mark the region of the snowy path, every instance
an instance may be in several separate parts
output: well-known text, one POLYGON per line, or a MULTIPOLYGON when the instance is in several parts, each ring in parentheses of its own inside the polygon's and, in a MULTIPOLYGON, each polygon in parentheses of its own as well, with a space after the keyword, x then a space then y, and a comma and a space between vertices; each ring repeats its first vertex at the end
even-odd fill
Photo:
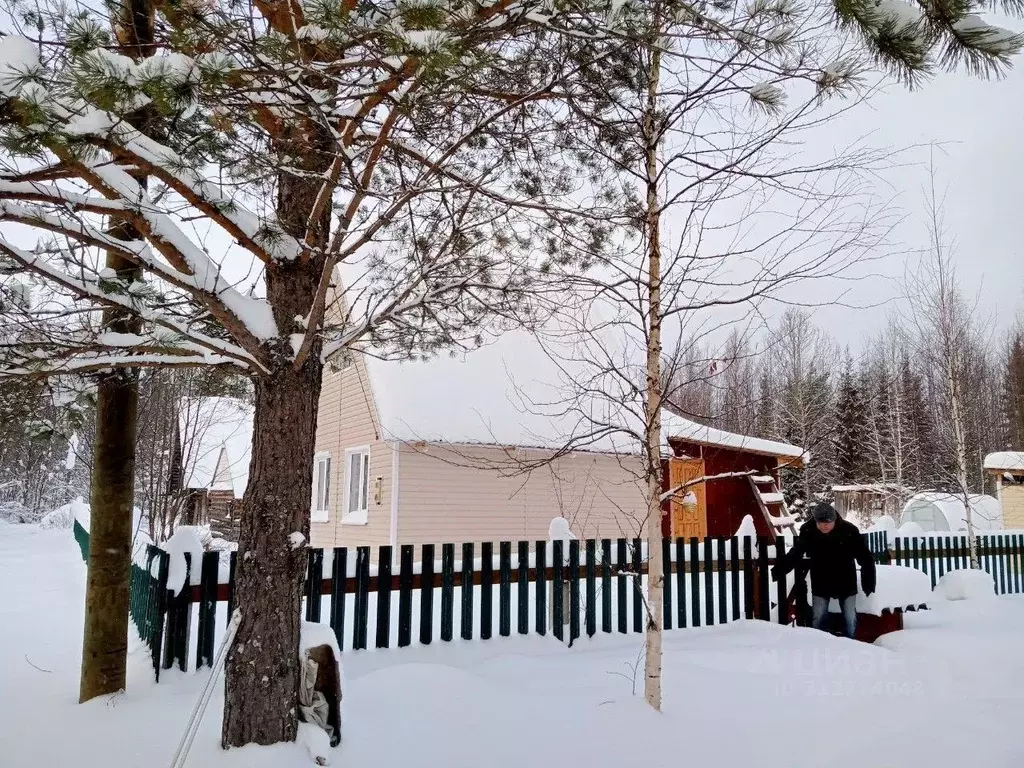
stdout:
MULTIPOLYGON (((653 713, 633 691, 633 669, 641 649, 640 637, 600 636, 568 649, 547 637, 514 638, 346 654, 345 742, 334 754, 335 766, 521 768, 525 765, 676 766, 697 760, 787 768, 847 768, 890 765, 902 768, 960 766, 967 754, 985 766, 1024 765, 1024 598, 994 598, 989 602, 949 603, 908 619, 911 629, 870 646, 755 621, 665 635, 664 714, 653 713)), ((0 744, 4 744, 3 766, 160 766, 168 762, 204 676, 172 674, 157 687, 150 682, 144 653, 134 653, 128 694, 80 707, 76 705, 84 569, 68 534, 0 525, 0 583, 11 585, 0 602, 0 744)), ((307 766, 311 762, 299 746, 222 754, 216 747, 221 702, 216 697, 188 765, 307 766)), ((637 690, 642 690, 642 668, 635 676, 637 690)))

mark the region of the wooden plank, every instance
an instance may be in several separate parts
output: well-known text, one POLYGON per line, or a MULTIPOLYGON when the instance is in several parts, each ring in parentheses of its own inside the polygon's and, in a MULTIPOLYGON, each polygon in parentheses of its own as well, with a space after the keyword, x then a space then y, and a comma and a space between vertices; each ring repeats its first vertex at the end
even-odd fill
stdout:
POLYGON ((539 540, 535 546, 536 555, 535 606, 536 610, 535 619, 535 625, 537 633, 542 636, 546 635, 547 615, 547 571, 547 541, 539 540))
POLYGON ((946 552, 945 541, 941 538, 936 541, 937 571, 937 578, 941 579, 946 572, 945 557, 946 552))
POLYGON ((412 644, 412 586, 414 551, 413 545, 402 545, 400 549, 400 564, 399 575, 400 579, 399 594, 398 629, 398 647, 406 647, 412 644))
POLYGON ((1024 547, 1022 547, 1022 536, 1019 534, 1014 534, 1012 538, 1013 555, 1012 559, 1014 572, 1014 592, 1018 594, 1022 593, 1022 585, 1021 581, 1022 575, 1022 566, 1024 566, 1024 547))
POLYGON ((703 567, 704 575, 702 587, 703 587, 705 600, 705 618, 707 627, 715 624, 714 605, 714 581, 713 577, 714 569, 714 561, 712 545, 712 539, 709 537, 705 537, 703 551, 704 560, 703 567))
MULTIPOLYGON (((234 611, 235 603, 235 589, 236 577, 237 551, 231 551, 229 559, 229 575, 227 589, 228 593, 227 598, 228 605, 227 610, 228 621, 230 621, 234 611)), ((217 598, 220 599, 219 593, 217 598)))
POLYGON ((306 621, 318 623, 321 617, 321 599, 323 580, 323 549, 308 549, 307 554, 307 575, 305 587, 306 603, 306 621))
POLYGON ((903 558, 902 538, 898 536, 895 540, 894 552, 895 564, 900 566, 904 565, 903 558))
POLYGON ((471 640, 473 636, 473 605, 474 547, 473 543, 464 543, 462 547, 461 590, 461 637, 465 640, 471 640))
POLYGON ((424 544, 421 549, 421 560, 422 582, 420 590, 419 642, 424 645, 431 644, 433 636, 434 590, 435 544, 424 544))
POLYGON ((480 623, 480 639, 490 639, 492 634, 493 618, 492 608, 493 596, 493 543, 485 542, 481 544, 481 600, 480 623))
MULTIPOLYGON (((785 625, 789 623, 788 599, 788 591, 786 588, 787 581, 785 577, 780 577, 777 582, 778 619, 778 623, 785 625)), ((777 536, 775 541, 776 563, 780 562, 785 555, 786 549, 785 539, 781 536, 777 536)))
POLYGON ((933 537, 929 539, 927 549, 927 556, 929 564, 929 573, 931 580, 933 590, 937 582, 937 574, 936 570, 937 566, 936 539, 933 537))
POLYGON ((564 635, 563 572, 563 542, 555 539, 552 543, 552 567, 553 571, 552 586, 552 630, 555 637, 560 641, 564 641, 564 635))
POLYGON ((633 629, 634 633, 641 633, 645 630, 644 611, 644 599, 642 585, 641 574, 645 572, 645 564, 642 558, 642 543, 640 538, 633 538, 632 561, 633 603, 632 607, 633 629))
MULTIPOLYGON (((330 612, 330 624, 335 634, 339 649, 343 652, 345 647, 344 640, 345 613, 347 594, 344 590, 336 590, 331 593, 330 612)), ((333 549, 332 578, 333 583, 345 583, 347 575, 347 548, 341 547, 333 549)))
POLYGON ((675 540, 676 566, 676 594, 677 598, 676 623, 677 628, 685 628, 687 624, 687 598, 686 579, 687 569, 685 559, 685 539, 678 536, 675 540))
POLYGON ((580 540, 570 540, 569 545, 569 560, 570 620, 570 648, 574 641, 580 637, 580 598, 580 540))
POLYGON ((215 654, 216 622, 216 597, 219 568, 220 553, 216 551, 203 552, 201 568, 201 585, 202 595, 199 606, 199 625, 198 629, 196 665, 197 669, 204 667, 212 668, 215 654))
POLYGON ((593 637, 597 632, 596 619, 597 608, 596 587, 596 542, 592 538, 585 541, 585 594, 584 598, 585 606, 585 630, 589 638, 593 637))
POLYGON ((518 617, 518 634, 525 635, 529 633, 529 541, 519 541, 518 546, 517 595, 518 617))
POLYGON ((744 617, 749 620, 754 618, 754 579, 752 545, 752 539, 748 536, 743 537, 743 559, 742 563, 743 571, 744 603, 744 617))
POLYGON ((998 543, 1001 553, 999 558, 1000 564, 1000 586, 1001 594, 1007 594, 1007 571, 1008 559, 1006 545, 1006 537, 1003 533, 998 535, 998 543))
POLYGON ((602 632, 607 633, 612 633, 612 610, 611 606, 612 586, 611 576, 612 566, 611 562, 612 554, 611 540, 606 538, 601 540, 601 578, 602 632))
POLYGON ((441 640, 449 643, 453 638, 454 590, 454 572, 455 550, 454 543, 442 544, 441 602, 441 640))
POLYGON ((388 648, 390 643, 391 600, 392 588, 392 565, 393 551, 391 545, 381 545, 378 550, 378 567, 379 579, 377 585, 376 639, 375 648, 388 648))
POLYGON ((772 543, 772 539, 758 539, 758 562, 756 587, 758 596, 758 605, 759 609, 758 618, 765 621, 770 621, 769 563, 767 549, 772 543))
POLYGON ((166 623, 168 594, 167 585, 170 558, 168 553, 160 551, 158 555, 158 569, 157 582, 154 588, 154 629, 150 644, 150 652, 154 669, 155 679, 158 683, 162 666, 161 652, 163 647, 164 633, 166 623))
POLYGON ((356 587, 353 616, 353 649, 362 650, 367 648, 368 638, 368 622, 370 579, 370 546, 357 547, 356 568, 356 587))
POLYGON ((671 547, 669 538, 663 537, 662 542, 662 557, 663 569, 662 573, 663 583, 663 600, 662 623, 663 629, 669 630, 673 628, 673 609, 672 599, 673 595, 672 568, 671 547))
POLYGON ((689 541, 690 543, 690 553, 689 564, 691 575, 691 627, 697 627, 701 626, 700 604, 700 591, 701 583, 699 549, 699 540, 695 537, 691 537, 689 541))
POLYGON ((739 538, 733 537, 730 541, 730 563, 732 595, 732 620, 739 620, 741 617, 740 606, 741 584, 741 574, 739 566, 739 538))
POLYGON ((725 540, 720 538, 717 542, 718 586, 718 591, 719 623, 723 624, 728 622, 727 593, 726 558, 725 540))
POLYGON ((616 579, 617 615, 617 628, 619 633, 624 634, 628 633, 627 600, 627 592, 629 588, 628 579, 624 572, 627 567, 627 543, 625 538, 619 538, 616 542, 616 563, 619 574, 616 579))
POLYGON ((507 638, 511 633, 511 542, 502 540, 499 544, 499 635, 507 638))

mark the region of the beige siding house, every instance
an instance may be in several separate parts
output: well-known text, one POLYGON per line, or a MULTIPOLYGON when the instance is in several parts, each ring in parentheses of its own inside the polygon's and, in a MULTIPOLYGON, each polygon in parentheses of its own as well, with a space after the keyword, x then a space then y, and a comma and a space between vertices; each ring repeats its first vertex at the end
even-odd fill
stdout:
POLYGON ((1003 528, 1011 530, 1024 530, 1024 451, 1004 451, 987 455, 984 464, 986 471, 995 478, 997 493, 1002 512, 1003 528))
POLYGON ((549 414, 532 412, 509 377, 509 343, 499 343, 459 357, 415 362, 386 362, 359 355, 324 373, 317 431, 311 534, 313 547, 546 539, 552 517, 566 517, 576 535, 584 537, 640 536, 645 505, 635 457, 606 440, 592 450, 577 450, 552 458, 565 445, 563 424, 549 414))

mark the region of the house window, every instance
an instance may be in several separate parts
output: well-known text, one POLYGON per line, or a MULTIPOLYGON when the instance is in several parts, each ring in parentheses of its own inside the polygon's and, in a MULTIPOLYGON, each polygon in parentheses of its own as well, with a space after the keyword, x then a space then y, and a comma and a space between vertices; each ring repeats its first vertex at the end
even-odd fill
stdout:
POLYGON ((327 522, 329 518, 330 492, 331 458, 330 453, 317 453, 314 458, 313 499, 311 518, 312 522, 327 522))
POLYGON ((369 447, 350 449, 346 451, 346 497, 343 517, 343 521, 354 523, 366 523, 368 513, 369 469, 369 447))

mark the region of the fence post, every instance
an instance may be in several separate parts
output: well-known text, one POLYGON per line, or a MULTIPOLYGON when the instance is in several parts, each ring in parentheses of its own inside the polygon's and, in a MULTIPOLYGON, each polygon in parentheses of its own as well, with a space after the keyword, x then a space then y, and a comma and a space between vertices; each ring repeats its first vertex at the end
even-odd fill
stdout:
POLYGON ((552 575, 551 623, 554 635, 559 641, 564 640, 564 627, 567 622, 565 607, 564 581, 563 564, 563 542, 555 539, 552 543, 552 575))
POLYGON ((378 550, 377 612, 375 648, 388 648, 390 643, 391 598, 392 586, 392 547, 388 545, 381 545, 378 550))
POLYGON ((481 545, 481 578, 480 635, 481 639, 490 639, 492 635, 493 617, 492 612, 493 590, 493 543, 484 541, 481 545))
POLYGON ((434 544, 423 544, 421 552, 420 627, 419 637, 421 644, 428 645, 432 642, 433 628, 434 584, 435 548, 434 544))
POLYGON ((502 540, 499 544, 499 635, 507 638, 511 633, 511 542, 502 540))
POLYGON ((406 647, 411 644, 412 636, 412 601, 414 545, 401 545, 400 552, 399 594, 398 629, 398 647, 406 647))
POLYGON ((446 642, 453 640, 454 586, 454 573, 455 551, 454 543, 442 544, 441 610, 441 641, 446 642))
POLYGON ((317 623, 321 620, 321 607, 323 572, 323 549, 307 549, 306 605, 306 621, 317 623))
POLYGON ((662 541, 663 583, 663 629, 669 630, 673 629, 673 594, 672 571, 672 563, 670 539, 663 536, 662 541))
POLYGON ((628 633, 627 601, 628 579, 625 573, 628 566, 627 561, 627 542, 623 537, 616 540, 616 565, 618 572, 616 582, 617 592, 616 596, 617 602, 617 628, 619 633, 624 634, 628 633))
POLYGON ((341 547, 334 549, 332 564, 332 574, 330 616, 330 626, 334 630, 339 650, 344 650, 344 636, 347 578, 347 548, 341 547))
POLYGON ((201 578, 198 634, 197 638, 196 669, 206 666, 212 668, 215 652, 217 594, 220 552, 203 552, 201 568, 201 578))
POLYGON ((529 541, 518 541, 517 601, 518 607, 518 633, 524 635, 529 633, 529 541))
POLYGON ((368 638, 368 604, 370 577, 370 546, 361 546, 356 549, 356 589, 354 602, 353 631, 353 649, 359 650, 366 649, 368 638))
MULTIPOLYGON (((786 588, 786 578, 780 576, 777 583, 778 615, 778 623, 785 625, 789 623, 788 598, 788 594, 786 588)), ((777 536, 775 545, 776 549, 776 563, 780 564, 786 552, 786 548, 785 539, 781 536, 777 536)))
POLYGON ((537 633, 542 636, 546 635, 547 623, 547 560, 546 553, 547 541, 539 539, 536 543, 535 582, 535 599, 536 603, 535 620, 537 633))
POLYGON ((602 591, 601 595, 602 599, 602 632, 607 633, 612 633, 611 612, 611 561, 612 555, 611 540, 606 538, 601 541, 602 562, 601 577, 602 591))
POLYGON ((471 640, 473 636, 473 623, 474 563, 474 543, 463 543, 462 552, 461 585, 461 601, 462 605, 461 618, 461 637, 465 640, 471 640))
POLYGON ((580 545, 578 540, 570 540, 569 545, 569 564, 570 576, 569 580, 570 600, 570 646, 580 635, 580 545))
POLYGON ((169 568, 169 554, 161 550, 157 550, 158 568, 158 573, 152 597, 153 601, 153 629, 149 644, 156 682, 159 682, 160 673, 162 666, 161 654, 162 650, 167 616, 167 584, 169 568))

